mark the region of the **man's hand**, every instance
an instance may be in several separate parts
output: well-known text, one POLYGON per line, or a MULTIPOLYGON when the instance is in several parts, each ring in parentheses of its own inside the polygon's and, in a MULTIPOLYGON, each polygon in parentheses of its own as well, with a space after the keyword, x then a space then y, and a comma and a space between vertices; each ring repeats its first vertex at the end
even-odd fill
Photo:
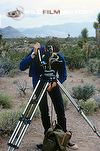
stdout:
POLYGON ((55 82, 51 82, 51 84, 50 82, 47 89, 49 93, 53 88, 57 86, 57 83, 55 82))
POLYGON ((39 47, 40 49, 40 43, 37 42, 33 45, 34 51, 31 55, 31 56, 33 59, 38 52, 39 47))
POLYGON ((37 52, 40 47, 40 43, 36 42, 33 46, 34 47, 34 51, 37 55, 37 52))

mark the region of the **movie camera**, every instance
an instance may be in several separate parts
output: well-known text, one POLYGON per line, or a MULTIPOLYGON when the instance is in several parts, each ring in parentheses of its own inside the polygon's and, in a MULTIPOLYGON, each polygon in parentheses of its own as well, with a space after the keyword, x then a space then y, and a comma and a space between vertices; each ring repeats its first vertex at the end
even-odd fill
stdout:
POLYGON ((46 48, 46 51, 42 58, 41 63, 41 64, 46 66, 47 68, 55 70, 55 68, 57 68, 62 62, 59 56, 59 53, 57 52, 53 52, 53 46, 52 45, 48 45, 46 48))

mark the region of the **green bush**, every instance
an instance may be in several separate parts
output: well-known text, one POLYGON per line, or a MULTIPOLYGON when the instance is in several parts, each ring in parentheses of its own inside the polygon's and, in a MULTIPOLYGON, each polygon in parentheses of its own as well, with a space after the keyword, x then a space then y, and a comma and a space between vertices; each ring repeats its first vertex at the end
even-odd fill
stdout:
POLYGON ((2 76, 7 75, 10 71, 11 70, 14 68, 15 68, 13 63, 12 62, 12 61, 7 58, 0 57, 0 76, 2 76))
POLYGON ((78 44, 78 45, 82 50, 83 46, 83 42, 82 39, 79 39, 78 44))
POLYGON ((95 87, 93 85, 89 85, 87 84, 83 86, 78 85, 80 86, 74 87, 72 89, 72 93, 74 98, 78 100, 82 100, 81 99, 85 101, 90 98, 94 93, 95 95, 95 87))
POLYGON ((90 46, 91 44, 91 51, 90 58, 96 58, 100 59, 100 49, 98 47, 97 49, 97 44, 93 43, 93 42, 92 40, 90 46))
POLYGON ((97 108, 97 106, 96 101, 92 99, 88 99, 87 101, 81 100, 79 102, 80 106, 86 114, 91 114, 95 112, 97 108))
POLYGON ((0 94, 0 105, 2 108, 6 108, 7 109, 12 107, 12 102, 9 97, 10 96, 8 96, 4 94, 0 94))
POLYGON ((9 60, 13 60, 12 61, 15 66, 19 64, 18 63, 22 60, 21 59, 27 55, 27 52, 25 51, 9 51, 7 54, 7 58, 9 58, 9 60))
POLYGON ((66 59, 69 68, 72 69, 76 69, 74 68, 78 69, 84 67, 85 62, 85 58, 84 51, 82 51, 82 50, 79 46, 75 45, 76 46, 69 46, 64 48, 63 50, 65 57, 65 61, 66 59))
POLYGON ((100 106, 100 95, 94 95, 93 97, 96 102, 99 108, 100 106))
POLYGON ((1 136, 2 135, 6 135, 4 134, 9 135, 13 132, 13 131, 17 123, 20 116, 21 111, 20 113, 20 111, 14 112, 16 111, 4 111, 6 112, 1 112, 0 115, 0 130, 2 130, 1 136))
POLYGON ((10 77, 14 77, 17 73, 18 75, 19 70, 18 72, 18 69, 13 69, 9 71, 8 76, 10 77))
POLYGON ((0 76, 8 75, 13 76, 17 73, 19 67, 19 63, 23 57, 28 53, 23 51, 22 52, 16 51, 8 51, 10 52, 6 52, 6 57, 0 57, 0 76))
MULTIPOLYGON (((6 136, 4 135, 8 136, 11 135, 15 128, 17 123, 18 123, 18 121, 20 117, 23 112, 24 105, 20 110, 16 111, 6 110, 8 111, 2 111, 0 114, 0 135, 2 136, 6 136)), ((35 113, 34 118, 36 118, 40 117, 40 114, 39 107, 35 113)))
POLYGON ((90 59, 87 66, 88 71, 94 74, 100 74, 100 59, 94 58, 96 59, 90 59))

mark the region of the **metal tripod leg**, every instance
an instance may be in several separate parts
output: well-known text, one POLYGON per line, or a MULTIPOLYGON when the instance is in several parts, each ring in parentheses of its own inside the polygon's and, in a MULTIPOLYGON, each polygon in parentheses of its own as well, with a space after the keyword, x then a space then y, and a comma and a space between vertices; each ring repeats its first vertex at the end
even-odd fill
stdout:
POLYGON ((100 139, 100 134, 97 130, 95 126, 91 123, 82 110, 83 109, 79 107, 75 101, 71 96, 69 93, 59 81, 58 79, 57 82, 59 86, 65 94, 67 97, 71 102, 77 110, 82 116, 86 121, 92 129, 97 135, 100 139))
POLYGON ((8 151, 15 151, 13 150, 18 149, 21 142, 24 136, 26 131, 29 126, 36 111, 43 96, 48 86, 49 82, 45 82, 43 86, 43 89, 42 89, 40 94, 38 98, 37 99, 38 101, 34 109, 34 102, 33 98, 36 92, 37 90, 38 92, 38 88, 40 84, 41 80, 39 80, 29 100, 24 111, 21 116, 15 129, 8 143, 9 146, 8 151))

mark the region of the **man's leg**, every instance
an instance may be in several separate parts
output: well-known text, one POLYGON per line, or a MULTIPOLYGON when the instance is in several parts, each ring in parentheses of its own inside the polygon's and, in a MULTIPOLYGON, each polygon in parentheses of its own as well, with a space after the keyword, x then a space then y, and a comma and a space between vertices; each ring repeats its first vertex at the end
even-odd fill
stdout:
POLYGON ((53 89, 50 93, 49 91, 49 94, 54 105, 55 111, 57 115, 57 121, 58 123, 66 133, 66 121, 64 107, 62 96, 60 90, 58 86, 57 86, 54 88, 53 89))
MULTIPOLYGON (((56 111, 58 124, 62 127, 63 131, 66 132, 67 130, 66 125, 66 121, 64 107, 63 100, 59 87, 58 86, 56 87, 50 92, 49 93, 50 96, 54 105, 55 111, 56 111)), ((77 144, 73 143, 71 143, 70 140, 67 146, 68 147, 71 149, 75 150, 79 148, 78 147, 77 144)))
POLYGON ((39 105, 40 110, 41 114, 42 123, 45 131, 44 130, 44 135, 50 127, 50 119, 48 105, 47 98, 47 94, 46 91, 39 105))

